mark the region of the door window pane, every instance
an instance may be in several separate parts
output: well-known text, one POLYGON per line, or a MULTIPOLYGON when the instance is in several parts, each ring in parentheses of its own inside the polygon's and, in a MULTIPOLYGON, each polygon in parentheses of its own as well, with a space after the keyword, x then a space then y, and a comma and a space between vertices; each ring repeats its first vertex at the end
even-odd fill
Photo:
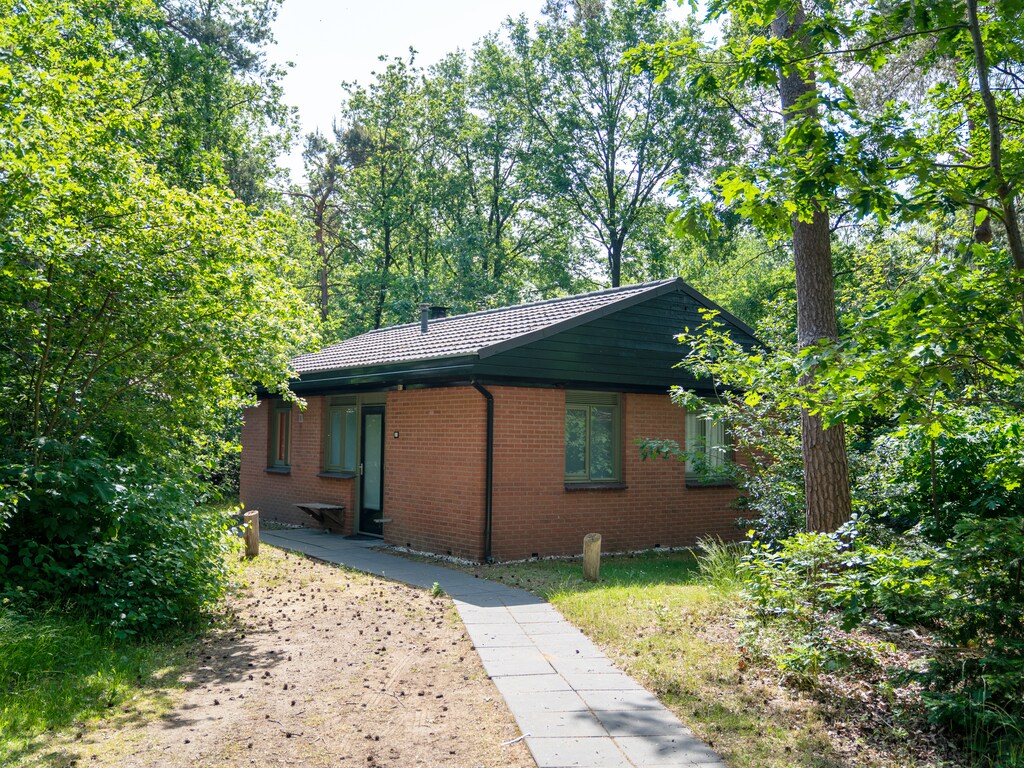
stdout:
POLYGON ((344 429, 345 441, 344 459, 342 462, 342 469, 346 471, 354 471, 356 467, 357 412, 355 406, 350 406, 345 409, 344 429))
POLYGON ((363 494, 363 508, 375 510, 381 510, 382 433, 383 416, 379 414, 366 414, 364 420, 364 471, 363 494))

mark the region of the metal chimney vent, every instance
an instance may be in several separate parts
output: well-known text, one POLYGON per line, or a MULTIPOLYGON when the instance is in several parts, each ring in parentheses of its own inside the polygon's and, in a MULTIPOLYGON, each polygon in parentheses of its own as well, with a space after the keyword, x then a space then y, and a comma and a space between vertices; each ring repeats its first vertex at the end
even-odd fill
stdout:
POLYGON ((429 329, 429 320, 439 319, 447 317, 449 308, 444 306, 434 305, 427 303, 422 303, 419 305, 420 313, 420 323, 421 333, 426 334, 429 329))

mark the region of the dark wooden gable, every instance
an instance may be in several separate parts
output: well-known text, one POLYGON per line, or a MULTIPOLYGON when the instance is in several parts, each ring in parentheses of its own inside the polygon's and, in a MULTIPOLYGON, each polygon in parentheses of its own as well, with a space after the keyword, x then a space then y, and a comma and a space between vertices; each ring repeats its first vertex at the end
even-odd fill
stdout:
MULTIPOLYGON (((706 300, 700 301, 683 287, 609 313, 546 337, 506 349, 485 357, 474 366, 474 371, 481 377, 576 387, 614 388, 641 391, 663 391, 674 384, 706 393, 710 391, 710 382, 698 382, 688 372, 676 366, 687 352, 674 338, 687 327, 694 329, 703 322, 698 308, 714 306, 706 300)), ((719 319, 729 327, 735 340, 747 348, 757 343, 747 327, 724 312, 719 319)))

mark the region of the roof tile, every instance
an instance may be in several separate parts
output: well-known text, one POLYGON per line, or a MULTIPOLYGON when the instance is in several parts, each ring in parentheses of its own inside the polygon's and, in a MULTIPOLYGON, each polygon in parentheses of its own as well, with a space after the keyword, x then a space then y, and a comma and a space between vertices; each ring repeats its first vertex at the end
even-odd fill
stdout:
POLYGON ((301 355, 291 362, 298 373, 303 374, 432 359, 478 355, 489 347, 543 330, 676 281, 670 279, 578 295, 430 320, 427 334, 422 333, 419 323, 399 325, 368 332, 328 347, 318 352, 301 355))

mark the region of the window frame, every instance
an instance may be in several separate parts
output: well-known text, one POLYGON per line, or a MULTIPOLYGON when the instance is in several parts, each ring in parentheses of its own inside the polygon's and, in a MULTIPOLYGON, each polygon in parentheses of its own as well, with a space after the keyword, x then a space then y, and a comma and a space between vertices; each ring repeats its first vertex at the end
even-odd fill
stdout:
POLYGON ((565 426, 563 460, 563 477, 566 485, 603 485, 622 484, 622 446, 621 442, 622 428, 622 405, 619 393, 595 392, 569 389, 566 393, 565 408, 565 426), (610 442, 612 447, 612 476, 594 478, 591 446, 592 436, 593 412, 595 408, 608 408, 612 409, 610 442), (568 455, 568 425, 570 411, 581 411, 585 414, 584 427, 584 473, 569 474, 566 462, 568 455))
POLYGON ((727 421, 713 420, 706 417, 706 408, 696 408, 686 407, 684 430, 685 473, 687 482, 693 484, 719 484, 732 481, 732 476, 726 469, 735 461, 735 448, 727 421), (708 472, 701 473, 695 467, 690 455, 702 455, 708 472), (721 442, 713 441, 714 435, 708 435, 713 428, 721 429, 721 442), (691 425, 697 428, 691 430, 691 425))
POLYGON ((359 409, 356 397, 337 397, 327 399, 324 411, 323 444, 321 467, 323 474, 347 476, 355 476, 358 464, 359 444, 359 409), (333 415, 337 411, 342 412, 339 442, 339 463, 335 464, 330 463, 332 435, 332 427, 333 415), (346 417, 349 411, 355 414, 352 427, 353 435, 352 457, 347 456, 348 434, 349 427, 346 422, 346 417), (346 463, 346 459, 350 459, 348 467, 346 463))
POLYGON ((273 400, 269 415, 268 444, 268 456, 267 465, 268 469, 280 471, 290 469, 291 429, 292 404, 281 400, 273 400), (283 452, 277 450, 282 447, 281 430, 283 424, 283 452))

